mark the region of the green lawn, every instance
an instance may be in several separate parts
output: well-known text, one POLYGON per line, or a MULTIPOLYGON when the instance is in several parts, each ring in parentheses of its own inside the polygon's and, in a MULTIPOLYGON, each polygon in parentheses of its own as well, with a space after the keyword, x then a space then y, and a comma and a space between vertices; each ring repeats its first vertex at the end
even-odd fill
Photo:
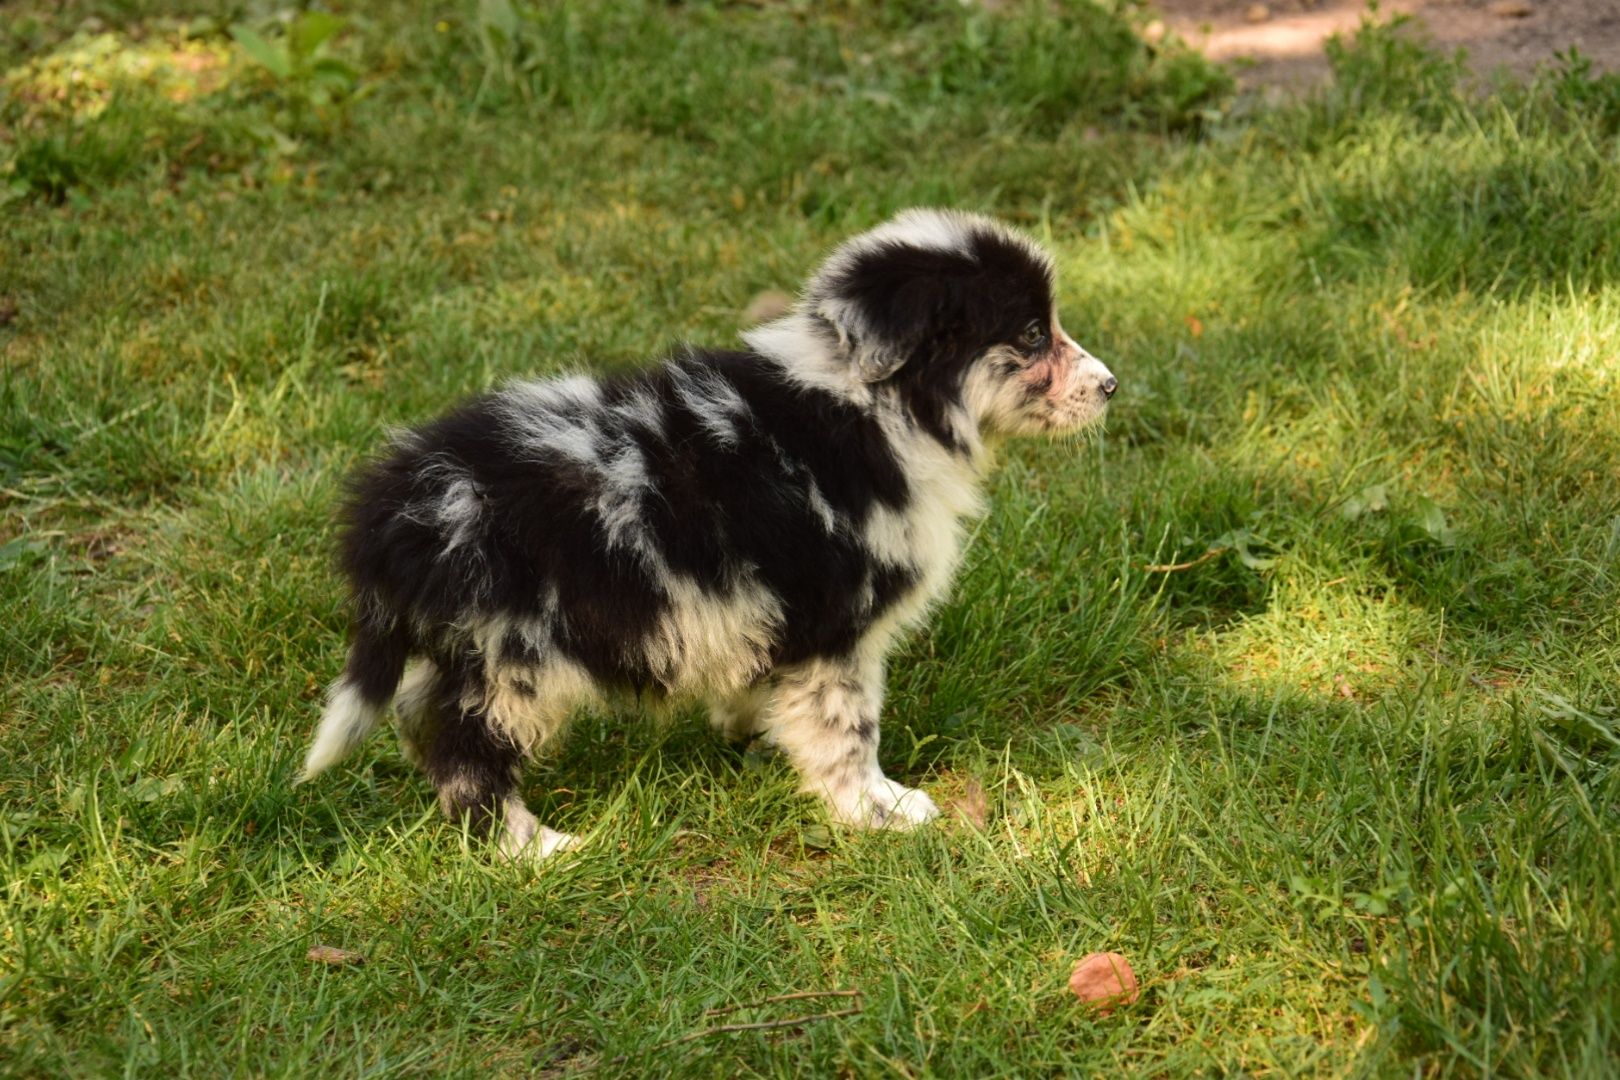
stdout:
POLYGON ((254 2, 208 17, 172 0, 8 4, 0 43, 0 1075, 1136 1075, 1613 1076, 1620 1047, 1620 87, 1571 56, 1530 85, 1467 90, 1457 65, 1377 29, 1339 50, 1334 86, 1306 104, 1258 108, 1194 56, 1141 44, 1132 7, 985 10, 956 2, 546 5, 365 3, 284 26, 254 2), (882 758, 891 774, 946 801, 987 803, 986 821, 885 836, 830 831, 782 763, 726 749, 700 718, 582 717, 562 754, 531 771, 525 793, 547 824, 592 836, 577 861, 514 869, 439 819, 430 792, 385 736, 311 786, 289 786, 344 648, 341 589, 329 562, 340 477, 385 434, 511 374, 637 364, 683 339, 731 345, 751 296, 795 284, 837 240, 919 202, 988 211, 1032 231, 1058 255, 1065 324, 1123 383, 1100 440, 1012 447, 952 600, 893 662, 882 758), (1127 954, 1145 985, 1141 1000, 1106 1017, 1085 1012, 1065 989, 1076 959, 1104 948, 1127 954), (363 954, 359 967, 311 962, 315 943, 363 954), (775 1030, 706 1029, 860 1009, 775 1030), (860 998, 763 999, 829 989, 860 998))

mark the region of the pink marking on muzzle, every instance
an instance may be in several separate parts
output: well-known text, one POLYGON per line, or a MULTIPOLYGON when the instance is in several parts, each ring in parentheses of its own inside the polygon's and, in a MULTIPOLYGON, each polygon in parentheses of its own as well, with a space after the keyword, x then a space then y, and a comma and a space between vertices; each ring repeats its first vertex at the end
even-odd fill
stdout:
POLYGON ((1065 339, 1060 339, 1054 348, 1043 357, 1030 365, 1031 382, 1038 384, 1042 382, 1046 383, 1045 396, 1055 402, 1063 400, 1069 393, 1080 354, 1078 347, 1065 339))

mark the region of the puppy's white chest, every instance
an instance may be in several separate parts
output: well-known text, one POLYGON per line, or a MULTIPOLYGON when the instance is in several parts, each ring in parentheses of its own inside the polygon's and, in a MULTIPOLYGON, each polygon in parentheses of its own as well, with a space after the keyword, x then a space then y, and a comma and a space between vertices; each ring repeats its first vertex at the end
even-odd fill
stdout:
POLYGON ((882 649, 895 633, 920 621, 931 605, 946 593, 959 563, 966 537, 969 520, 982 513, 983 503, 976 472, 966 462, 929 454, 923 468, 913 471, 912 498, 903 511, 877 506, 868 517, 863 539, 871 553, 886 564, 905 568, 914 575, 914 582, 876 622, 867 638, 882 649))

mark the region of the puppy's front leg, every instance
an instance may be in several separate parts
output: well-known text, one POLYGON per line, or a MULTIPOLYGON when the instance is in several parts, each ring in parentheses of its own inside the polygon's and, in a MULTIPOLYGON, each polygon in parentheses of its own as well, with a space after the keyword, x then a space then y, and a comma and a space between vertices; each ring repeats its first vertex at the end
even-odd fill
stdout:
POLYGON ((886 778, 878 764, 879 716, 883 692, 881 662, 814 661, 780 674, 763 725, 771 740, 786 753, 803 778, 804 790, 821 796, 835 821, 860 827, 908 829, 934 819, 940 812, 927 795, 886 778))

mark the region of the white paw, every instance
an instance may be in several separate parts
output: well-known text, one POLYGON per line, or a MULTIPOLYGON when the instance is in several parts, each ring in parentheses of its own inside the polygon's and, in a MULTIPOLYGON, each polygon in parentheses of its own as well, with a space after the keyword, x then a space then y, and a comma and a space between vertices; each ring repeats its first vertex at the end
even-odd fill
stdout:
POLYGON ((528 840, 520 842, 512 833, 507 833, 500 842, 500 851, 508 860, 537 862, 545 860, 557 854, 575 850, 582 845, 583 840, 578 836, 557 831, 544 826, 540 826, 528 840))
POLYGON ((937 818, 941 812, 930 797, 920 790, 909 788, 885 777, 878 776, 869 780, 863 785, 851 791, 828 793, 834 818, 841 823, 863 828, 878 828, 903 831, 925 824, 937 818))
POLYGON ((577 849, 584 842, 580 837, 557 831, 543 825, 517 800, 508 800, 499 848, 506 860, 539 862, 561 853, 577 849))

